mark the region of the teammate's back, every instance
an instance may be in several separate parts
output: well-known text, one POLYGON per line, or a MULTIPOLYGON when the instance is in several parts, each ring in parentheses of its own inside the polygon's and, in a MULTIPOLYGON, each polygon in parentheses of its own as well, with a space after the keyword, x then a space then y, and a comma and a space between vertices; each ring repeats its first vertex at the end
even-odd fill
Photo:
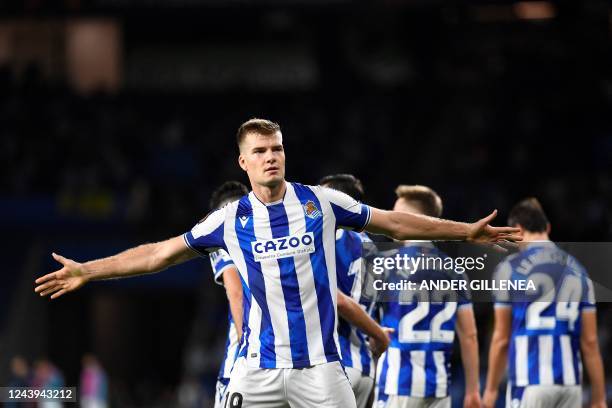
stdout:
MULTIPOLYGON (((379 406, 386 408, 450 408, 451 402, 449 391, 451 369, 450 364, 456 332, 458 334, 466 380, 464 407, 480 407, 478 376, 478 350, 475 321, 469 294, 467 290, 453 291, 421 290, 408 290, 383 294, 387 298, 378 303, 382 325, 394 329, 391 335, 391 343, 383 358, 378 362, 377 383, 377 397, 379 406)), ((424 186, 399 186, 396 191, 398 197, 394 209, 398 211, 405 211, 439 217, 442 211, 442 201, 434 191, 424 186)), ((466 277, 451 270, 422 267, 415 270, 390 270, 384 280, 390 283, 410 280, 420 289, 422 283, 442 281, 465 281, 466 277)), ((429 262, 430 257, 442 263, 449 257, 430 242, 406 242, 392 257, 424 259, 423 266, 441 264, 438 262, 429 262)))
POLYGON ((605 407, 604 376, 597 338, 597 328, 593 287, 587 273, 577 260, 549 240, 550 224, 539 202, 533 198, 520 201, 512 210, 509 217, 509 223, 523 230, 525 241, 521 246, 521 251, 508 257, 498 266, 494 275, 497 280, 525 281, 527 290, 495 291, 495 327, 489 353, 489 366, 486 389, 483 401, 485 407, 493 407, 497 398, 497 391, 507 360, 508 368, 508 383, 505 406, 526 408, 533 407, 576 407, 582 404, 581 388, 583 359, 590 378, 593 392, 593 407, 605 407))
POLYGON ((575 259, 551 242, 532 242, 523 251, 510 257, 501 264, 496 274, 496 279, 518 281, 523 280, 532 282, 535 290, 498 293, 496 307, 511 307, 512 313, 511 338, 509 348, 509 380, 518 387, 537 384, 548 385, 556 384, 565 385, 577 385, 581 383, 580 362, 580 341, 582 314, 584 310, 596 308, 592 286, 585 270, 575 259))

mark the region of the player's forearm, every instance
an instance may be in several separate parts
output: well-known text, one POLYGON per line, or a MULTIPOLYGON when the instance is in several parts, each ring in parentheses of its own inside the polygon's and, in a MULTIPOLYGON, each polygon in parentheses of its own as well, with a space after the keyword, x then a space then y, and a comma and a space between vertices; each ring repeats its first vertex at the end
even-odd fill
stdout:
POLYGON ((473 393, 480 393, 479 376, 479 363, 478 342, 476 332, 460 336, 459 340, 461 352, 461 357, 464 368, 465 378, 466 378, 465 389, 466 394, 473 393))
POLYGON ((605 402, 606 399, 605 394, 605 378, 602 360, 597 340, 586 343, 583 341, 581 345, 582 350, 583 362, 587 372, 591 386, 591 401, 593 404, 598 403, 605 402))
POLYGON ((243 318, 243 304, 242 293, 237 293, 234 291, 232 292, 228 291, 227 294, 230 307, 230 311, 232 315, 238 336, 239 340, 242 336, 243 318))
POLYGON ((360 306, 358 303, 351 298, 345 295, 339 293, 338 302, 338 312, 343 318, 369 336, 383 342, 387 340, 387 335, 379 324, 374 321, 360 306))
POLYGON ((171 260, 164 257, 161 253, 159 243, 145 244, 125 251, 119 254, 105 258, 87 262, 83 264, 83 276, 90 280, 98 280, 118 278, 150 273, 161 271, 171 264, 171 260))
POLYGON ((394 211, 389 214, 392 223, 394 235, 393 238, 400 240, 418 239, 433 240, 465 240, 468 238, 469 228, 468 224, 416 214, 397 212, 394 211))
POLYGON ((508 347, 508 339, 500 336, 494 333, 489 353, 488 367, 486 389, 496 393, 497 391, 506 367, 508 347))

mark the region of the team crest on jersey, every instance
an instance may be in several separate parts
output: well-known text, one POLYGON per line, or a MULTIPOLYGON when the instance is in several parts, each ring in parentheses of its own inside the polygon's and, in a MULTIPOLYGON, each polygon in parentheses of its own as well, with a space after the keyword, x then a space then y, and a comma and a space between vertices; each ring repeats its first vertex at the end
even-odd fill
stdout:
POLYGON ((312 200, 308 200, 303 206, 304 211, 306 216, 312 219, 314 219, 322 215, 321 211, 320 211, 312 200))

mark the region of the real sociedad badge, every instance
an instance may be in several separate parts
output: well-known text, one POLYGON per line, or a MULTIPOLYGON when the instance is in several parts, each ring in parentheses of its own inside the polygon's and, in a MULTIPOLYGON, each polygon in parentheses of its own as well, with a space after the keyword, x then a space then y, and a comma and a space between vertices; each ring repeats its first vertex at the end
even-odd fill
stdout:
POLYGON ((320 211, 312 200, 308 200, 303 206, 304 211, 306 216, 312 219, 314 219, 322 215, 321 211, 320 211))

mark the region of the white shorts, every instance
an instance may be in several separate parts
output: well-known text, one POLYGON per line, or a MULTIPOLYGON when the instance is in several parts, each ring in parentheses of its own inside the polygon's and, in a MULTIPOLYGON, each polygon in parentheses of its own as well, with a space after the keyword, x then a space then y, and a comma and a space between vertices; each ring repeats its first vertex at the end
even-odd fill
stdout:
POLYGON ((374 381, 371 377, 363 375, 361 371, 356 369, 352 367, 345 367, 346 373, 351 384, 352 389, 356 399, 357 408, 365 408, 369 399, 371 393, 374 385, 374 381))
POLYGON ((223 408, 224 406, 226 393, 227 385, 218 380, 216 383, 216 389, 214 403, 214 408, 223 408))
POLYGON ((577 385, 573 386, 555 385, 530 385, 532 386, 519 387, 508 386, 506 398, 506 408, 570 408, 581 407, 582 403, 582 395, 581 386, 577 385))
POLYGON ((428 398, 404 396, 392 395, 388 395, 386 401, 379 400, 375 406, 378 408, 451 408, 451 397, 438 398, 434 397, 428 398))
POLYGON ((259 368, 249 368, 245 358, 240 358, 235 362, 231 375, 231 379, 226 391, 226 404, 224 408, 328 408, 356 408, 355 396, 352 391, 351 386, 340 362, 326 363, 302 369, 290 368, 265 369, 259 368))

